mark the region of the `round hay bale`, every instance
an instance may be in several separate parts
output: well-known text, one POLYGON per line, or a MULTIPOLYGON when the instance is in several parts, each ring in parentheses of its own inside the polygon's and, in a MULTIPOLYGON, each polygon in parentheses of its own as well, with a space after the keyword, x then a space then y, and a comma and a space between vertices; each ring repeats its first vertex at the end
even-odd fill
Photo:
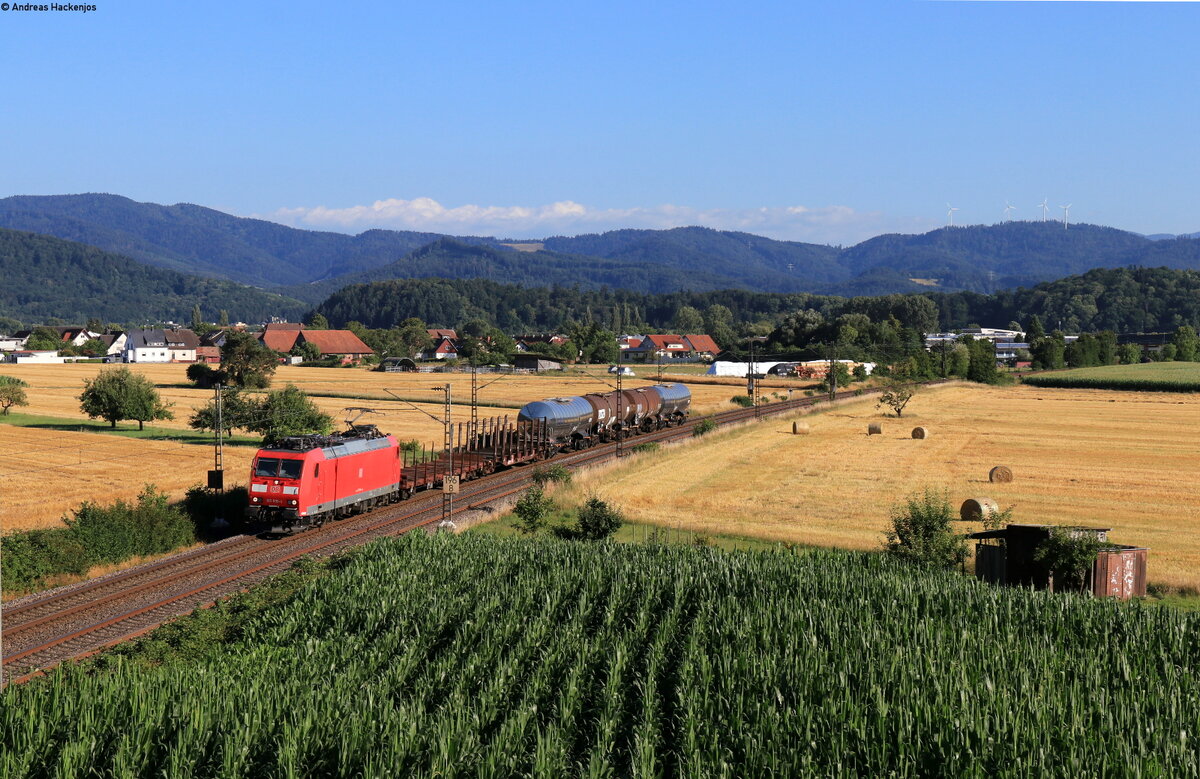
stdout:
POLYGON ((983 497, 981 498, 972 498, 965 501, 960 508, 960 516, 963 521, 968 521, 979 522, 991 517, 1000 512, 996 502, 989 498, 983 497))
POLYGON ((1013 474, 1010 468, 1003 466, 996 466, 991 469, 989 473, 989 481, 993 483, 1007 483, 1013 481, 1013 474))
POLYGON ((882 434, 882 425, 879 423, 870 423, 868 427, 868 435, 875 435, 882 434))
POLYGON ((808 423, 802 422, 793 422, 792 429, 792 433, 795 435, 807 435, 810 431, 810 427, 808 423))
POLYGON ((911 435, 912 439, 924 439, 929 437, 930 433, 927 428, 919 426, 913 429, 911 435))

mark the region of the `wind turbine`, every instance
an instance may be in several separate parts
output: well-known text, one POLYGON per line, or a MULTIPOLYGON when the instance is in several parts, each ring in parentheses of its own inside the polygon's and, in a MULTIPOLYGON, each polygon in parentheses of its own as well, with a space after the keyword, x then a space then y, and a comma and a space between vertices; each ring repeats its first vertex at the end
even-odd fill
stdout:
POLYGON ((953 219, 953 215, 955 211, 960 210, 956 207, 954 207, 947 203, 948 211, 949 227, 954 225, 953 219))
POLYGON ((1072 204, 1069 204, 1065 206, 1060 206, 1064 211, 1064 229, 1067 229, 1068 226, 1069 210, 1072 204))
POLYGON ((1013 206, 1006 200, 1006 206, 1004 210, 1006 220, 1011 222, 1011 217, 1010 212, 1017 208, 1013 206))
POLYGON ((1043 211, 1043 222, 1047 222, 1047 208, 1048 198, 1044 198, 1043 203, 1039 205, 1043 211))

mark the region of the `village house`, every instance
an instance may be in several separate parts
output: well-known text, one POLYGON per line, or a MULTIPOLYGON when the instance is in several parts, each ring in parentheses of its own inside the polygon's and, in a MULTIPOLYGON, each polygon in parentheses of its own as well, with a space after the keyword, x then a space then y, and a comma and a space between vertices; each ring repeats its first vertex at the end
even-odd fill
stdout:
POLYGON ((124 363, 166 363, 171 361, 165 333, 160 329, 146 329, 136 328, 128 331, 122 352, 124 363))
POLYGON ((663 334, 665 335, 646 335, 639 345, 629 347, 623 351, 628 359, 654 362, 660 359, 667 361, 712 361, 721 350, 710 336, 697 334, 689 335, 663 334))
POLYGON ((434 344, 428 349, 418 354, 417 358, 423 360, 437 360, 456 359, 458 356, 458 350, 456 340, 450 337, 445 336, 434 340, 434 344))
POLYGON ((197 350, 200 344, 199 338, 192 330, 184 328, 173 328, 163 330, 166 339, 171 361, 193 363, 197 361, 197 350))

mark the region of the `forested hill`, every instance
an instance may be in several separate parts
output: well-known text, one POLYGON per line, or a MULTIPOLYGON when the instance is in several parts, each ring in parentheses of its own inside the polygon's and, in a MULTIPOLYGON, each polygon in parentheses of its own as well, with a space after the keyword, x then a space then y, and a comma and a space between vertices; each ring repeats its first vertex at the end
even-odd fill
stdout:
POLYGON ((52 237, 0 228, 0 314, 27 323, 39 323, 53 317, 80 324, 93 317, 109 322, 134 324, 172 320, 179 322, 189 321, 194 305, 199 304, 203 316, 213 322, 224 309, 232 320, 259 322, 273 316, 297 317, 304 307, 299 301, 225 280, 192 276, 161 268, 156 268, 85 245, 52 237))
POLYGON ((1093 268, 1145 265, 1144 256, 1153 252, 1159 259, 1155 264, 1183 268, 1200 268, 1196 260, 1195 241, 1189 239, 1155 242, 1137 234, 1106 227, 1082 224, 1064 228, 1061 222, 1033 222, 1025 221, 986 226, 947 227, 919 235, 883 235, 866 241, 842 251, 841 262, 854 277, 884 269, 901 278, 926 280, 944 288, 984 291, 1017 287, 1085 272, 1093 268))
POLYGON ((739 281, 731 275, 684 269, 650 263, 571 255, 545 251, 526 252, 507 248, 466 244, 452 238, 443 238, 381 268, 306 285, 279 288, 281 292, 306 300, 320 300, 346 285, 393 279, 437 278, 486 280, 529 286, 560 285, 578 285, 589 288, 609 287, 637 291, 672 289, 711 290, 740 286, 739 281))
POLYGON ((153 265, 189 273, 224 278, 259 286, 278 286, 302 283, 356 272, 386 264, 442 237, 432 233, 373 230, 354 236, 338 233, 301 230, 262 220, 238 217, 192 204, 162 205, 138 202, 106 193, 56 196, 19 196, 0 199, 0 227, 41 233, 96 246, 153 265))
POLYGON ((297 229, 188 204, 164 206, 111 195, 85 195, 0 198, 0 226, 37 232, 91 244, 153 265, 272 287, 315 304, 342 286, 392 278, 481 278, 526 285, 575 284, 652 292, 730 288, 783 293, 812 292, 845 295, 964 290, 985 292, 1031 285, 1101 267, 1162 266, 1200 270, 1200 240, 1186 237, 1158 240, 1116 229, 1083 224, 1027 221, 985 226, 949 227, 918 235, 884 235, 845 249, 693 227, 659 230, 618 230, 600 234, 521 241, 540 251, 518 251, 491 237, 450 237, 432 233, 373 230, 355 236, 297 229))
POLYGON ((847 298, 803 293, 787 294, 757 293, 741 290, 656 294, 557 287, 525 287, 482 280, 419 279, 386 281, 344 288, 316 308, 338 327, 354 319, 372 328, 388 328, 412 316, 437 326, 452 326, 480 317, 508 332, 559 330, 569 320, 594 323, 618 332, 636 332, 644 328, 673 328, 684 308, 707 311, 715 305, 728 309, 730 323, 768 330, 790 313, 812 309, 829 320, 843 313, 863 313, 874 319, 895 316, 908 326, 922 330, 949 329, 975 324, 1004 327, 1014 320, 1025 325, 1035 313, 1049 329, 1060 327, 1069 332, 1112 330, 1120 332, 1167 331, 1187 323, 1200 329, 1200 272, 1157 268, 1102 269, 1026 288, 989 295, 968 292, 847 298), (928 300, 936 305, 936 315, 929 314, 928 300))

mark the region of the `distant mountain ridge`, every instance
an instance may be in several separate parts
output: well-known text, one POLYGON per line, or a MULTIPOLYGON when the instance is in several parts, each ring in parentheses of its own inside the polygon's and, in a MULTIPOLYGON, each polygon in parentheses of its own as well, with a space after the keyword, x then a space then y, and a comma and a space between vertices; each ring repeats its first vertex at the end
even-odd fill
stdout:
POLYGON ((52 235, 123 254, 147 264, 274 289, 314 304, 348 284, 399 278, 475 278, 530 285, 604 286, 646 292, 729 289, 791 293, 807 292, 848 295, 962 290, 984 292, 1030 285, 1102 267, 1163 266, 1180 269, 1200 269, 1200 238, 1158 238, 1095 225, 1028 221, 986 226, 947 227, 918 235, 882 235, 846 248, 771 239, 746 233, 689 227, 660 230, 616 230, 605 233, 515 242, 488 237, 457 237, 423 232, 372 230, 357 235, 303 230, 187 204, 164 206, 111 195, 20 196, 0 199, 0 226, 52 235), (507 243, 527 243, 539 251, 516 250, 507 243))
POLYGON ((33 324, 55 317, 80 325, 93 317, 109 322, 136 324, 170 321, 189 322, 194 305, 199 305, 206 320, 215 322, 223 309, 233 321, 261 322, 271 316, 299 316, 306 307, 302 302, 224 279, 198 277, 171 270, 149 266, 129 258, 82 244, 44 235, 0 228, 0 314, 33 324))

